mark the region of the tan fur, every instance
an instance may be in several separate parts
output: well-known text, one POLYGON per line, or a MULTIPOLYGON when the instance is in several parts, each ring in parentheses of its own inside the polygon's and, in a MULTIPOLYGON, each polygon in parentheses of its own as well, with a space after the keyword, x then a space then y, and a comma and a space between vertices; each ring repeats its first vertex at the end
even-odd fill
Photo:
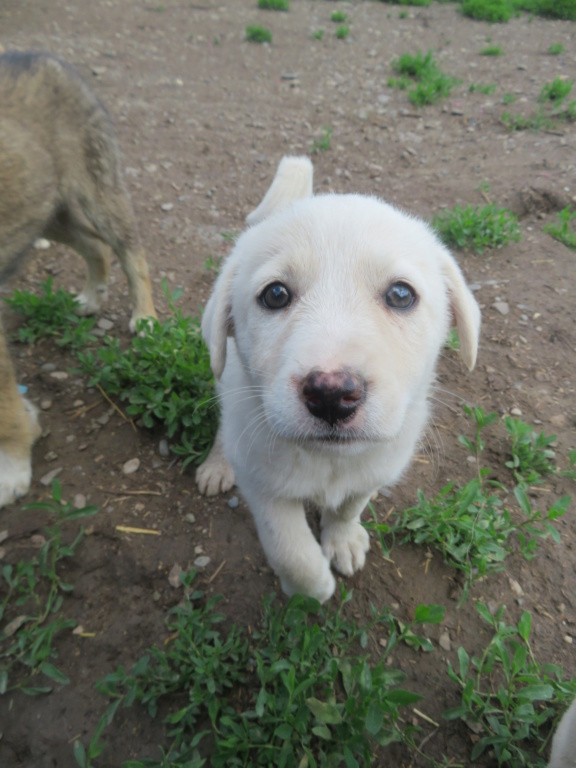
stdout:
MULTIPOLYGON (((122 179, 119 147, 111 121, 105 109, 79 77, 63 63, 48 55, 24 53, 11 53, 0 56, 0 282, 13 271, 38 238, 43 237, 63 243, 75 249, 87 261, 88 273, 83 292, 79 297, 79 312, 85 314, 97 311, 106 298, 110 249, 116 254, 128 279, 133 310, 129 326, 134 332, 138 319, 155 316, 147 263, 136 229, 132 207, 122 179)), ((19 393, 3 333, 0 325, 0 508, 27 490, 31 446, 38 433, 36 418, 32 408, 19 393)))

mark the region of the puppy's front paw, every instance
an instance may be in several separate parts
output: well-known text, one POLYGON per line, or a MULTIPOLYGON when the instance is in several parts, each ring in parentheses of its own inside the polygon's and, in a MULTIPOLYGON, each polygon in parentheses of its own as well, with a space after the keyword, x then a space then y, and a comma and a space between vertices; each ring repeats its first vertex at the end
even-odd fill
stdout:
POLYGON ((30 459, 17 459, 0 449, 0 508, 9 505, 26 494, 29 490, 31 479, 31 463, 30 459))
POLYGON ((325 556, 339 572, 349 577, 356 571, 363 568, 370 545, 368 533, 360 523, 356 520, 352 522, 333 522, 322 531, 322 548, 325 556))
POLYGON ((205 462, 196 470, 196 483, 201 494, 208 496, 213 496, 228 491, 233 487, 235 480, 234 471, 224 456, 218 451, 213 451, 209 455, 205 462))
POLYGON ((320 603, 324 603, 331 598, 335 590, 336 583, 328 562, 323 557, 318 564, 318 568, 313 571, 309 569, 306 573, 300 572, 296 578, 293 572, 290 576, 280 575, 280 580, 282 588, 285 594, 289 596, 296 594, 302 594, 317 599, 320 603))
POLYGON ((103 284, 87 288, 80 294, 76 296, 77 305, 75 313, 81 316, 86 316, 98 313, 104 303, 107 299, 108 295, 107 287, 103 284))

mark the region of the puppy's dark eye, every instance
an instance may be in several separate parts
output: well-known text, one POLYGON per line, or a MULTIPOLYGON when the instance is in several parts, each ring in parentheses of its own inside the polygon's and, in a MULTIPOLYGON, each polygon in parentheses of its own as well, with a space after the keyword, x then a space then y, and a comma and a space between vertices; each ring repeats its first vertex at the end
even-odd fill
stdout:
POLYGON ((288 288, 284 284, 277 282, 269 285, 263 290, 259 297, 261 303, 266 309, 277 310, 282 309, 288 306, 292 300, 292 296, 288 288))
POLYGON ((385 294, 385 299, 387 306, 393 309, 398 309, 403 310, 411 308, 415 303, 417 299, 416 293, 410 286, 403 282, 396 282, 389 287, 385 294))

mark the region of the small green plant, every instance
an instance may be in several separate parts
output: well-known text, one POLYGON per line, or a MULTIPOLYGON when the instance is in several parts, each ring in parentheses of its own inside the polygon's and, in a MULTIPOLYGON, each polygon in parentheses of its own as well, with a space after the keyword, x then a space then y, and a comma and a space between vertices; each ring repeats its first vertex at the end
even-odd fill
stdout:
POLYGON ((211 765, 216 768, 270 766, 356 765, 369 763, 377 746, 410 737, 410 728, 401 730, 398 709, 419 700, 419 696, 398 687, 406 675, 385 663, 399 641, 429 651, 431 643, 413 633, 415 624, 441 622, 444 611, 440 606, 418 606, 413 623, 404 625, 387 612, 374 615, 369 627, 360 627, 343 617, 343 606, 352 597, 342 589, 342 603, 338 611, 325 610, 313 599, 295 595, 283 609, 274 604, 273 597, 264 600, 262 627, 251 635, 250 645, 234 625, 226 634, 217 628, 224 617, 214 611, 220 597, 207 598, 199 589, 192 592, 193 572, 183 575, 185 600, 170 612, 168 644, 153 647, 127 672, 121 667, 98 684, 100 692, 112 699, 87 749, 78 741, 75 747, 76 760, 82 768, 87 768, 103 748, 99 740, 104 728, 110 724, 119 706, 142 705, 154 718, 162 705, 171 742, 163 761, 130 762, 130 767, 180 765, 198 768, 202 764, 198 749, 200 741, 211 733, 211 765), (388 641, 380 659, 372 664, 365 650, 369 630, 381 624, 388 630, 388 641), (250 677, 250 687, 240 690, 250 677))
POLYGON ((220 270, 222 261, 222 257, 214 257, 211 253, 206 259, 203 266, 204 269, 217 275, 220 270))
POLYGON ((432 51, 425 53, 419 52, 415 55, 405 54, 392 62, 392 68, 400 76, 396 78, 391 78, 387 81, 390 86, 408 90, 408 97, 415 106, 422 106, 434 103, 447 96, 459 81, 440 72, 432 56, 432 51))
POLYGON ((95 351, 77 354, 81 371, 89 376, 89 386, 99 386, 109 395, 127 403, 126 412, 131 417, 140 418, 145 427, 151 428, 158 424, 163 424, 169 437, 177 436, 180 442, 172 447, 174 452, 185 457, 183 467, 191 461, 200 463, 205 457, 212 444, 217 424, 218 410, 216 406, 213 375, 210 368, 209 353, 202 339, 198 321, 183 314, 174 307, 182 292, 177 290, 169 297, 172 313, 163 324, 157 320, 146 321, 142 329, 144 333, 133 338, 128 349, 124 350, 117 339, 105 337, 102 346, 95 351))
POLYGON ((573 82, 569 80, 560 77, 556 77, 553 81, 544 85, 539 96, 539 101, 543 102, 550 101, 560 104, 572 90, 573 82))
POLYGON ((479 92, 488 95, 492 94, 496 89, 496 85, 494 84, 483 85, 479 84, 471 84, 469 88, 469 92, 479 92))
POLYGON ((514 114, 508 112, 504 112, 501 118, 502 122, 507 129, 511 131, 531 130, 536 131, 552 128, 552 121, 541 111, 532 115, 526 116, 518 113, 514 114))
POLYGON ((506 462, 506 466, 512 469, 517 480, 525 483, 532 484, 539 482, 548 475, 556 471, 555 452, 551 446, 556 442, 556 435, 547 435, 543 432, 537 432, 525 422, 516 418, 506 417, 504 421, 505 427, 511 441, 511 460, 506 462))
POLYGON ((345 22, 347 19, 347 15, 346 13, 342 11, 337 10, 332 12, 331 16, 331 20, 334 22, 341 23, 345 22))
POLYGON ((561 242, 568 247, 576 250, 576 232, 571 228, 571 223, 576 217, 576 211, 572 211, 569 205, 557 214, 557 223, 549 223, 543 227, 543 231, 561 242))
POLYGON ((349 36, 349 32, 350 32, 349 26, 345 25, 342 25, 337 28, 335 32, 336 37, 341 40, 345 39, 349 36))
POLYGON ((41 285, 42 294, 38 295, 19 290, 5 300, 14 310, 25 317, 24 325, 18 330, 18 337, 21 342, 32 343, 47 337, 54 337, 59 346, 79 349, 97 340, 91 331, 96 321, 93 317, 82 317, 77 314, 79 306, 76 297, 60 288, 54 292, 52 277, 48 277, 41 285))
POLYGON ((258 0, 258 7, 261 9, 283 11, 289 11, 289 0, 258 0))
POLYGON ((435 215, 432 222, 433 227, 441 239, 450 247, 473 250, 481 254, 488 248, 499 248, 509 243, 520 239, 520 230, 517 217, 506 209, 498 207, 494 204, 483 206, 469 206, 465 208, 457 206, 452 209, 435 215))
POLYGON ((248 25, 246 28, 246 38, 249 42, 260 43, 270 43, 272 40, 272 33, 267 29, 259 25, 248 25))
POLYGON ((476 20, 487 21, 493 23, 499 23, 509 21, 513 14, 513 8, 510 0, 463 0, 462 7, 462 13, 467 16, 476 20))
POLYGON ((321 152, 328 151, 331 145, 331 141, 332 129, 328 127, 323 129, 323 135, 318 139, 313 139, 313 144, 311 149, 311 153, 314 154, 321 152))
POLYGON ((322 40, 324 35, 324 30, 322 29, 318 29, 312 33, 312 38, 318 40, 322 40))
POLYGON ((70 502, 63 502, 60 483, 54 479, 51 500, 25 506, 23 514, 28 510, 46 511, 55 521, 46 528, 43 535, 44 541, 37 556, 27 561, 3 565, 1 575, 3 597, 0 603, 0 695, 18 689, 29 695, 38 695, 51 692, 51 685, 39 684, 38 677, 43 676, 61 685, 70 682, 52 662, 57 656, 53 641, 57 635, 76 626, 76 621, 62 618, 61 611, 64 596, 74 588, 61 578, 60 569, 62 562, 74 556, 83 535, 82 528, 70 545, 64 542, 63 528, 67 523, 95 515, 99 509, 95 507, 74 508, 70 502))
POLYGON ((516 100, 516 96, 513 94, 509 93, 505 93, 502 98, 502 102, 504 105, 508 105, 514 103, 516 100))
POLYGON ((534 763, 530 748, 535 744, 544 749, 551 729, 556 725, 562 711, 573 698, 576 691, 576 680, 564 680, 562 667, 550 664, 540 665, 535 659, 530 642, 532 619, 528 612, 524 612, 516 625, 509 626, 502 619, 504 607, 492 615, 486 606, 478 601, 476 608, 483 621, 492 629, 493 637, 480 656, 471 658, 464 648, 458 648, 458 669, 448 663, 448 675, 461 689, 461 705, 443 712, 443 717, 449 720, 460 719, 469 724, 477 724, 481 729, 481 738, 474 744, 469 760, 474 761, 489 749, 494 753, 498 766, 545 766, 544 759, 534 763))
POLYGON ((547 51, 549 55, 559 55, 563 53, 564 51, 564 45, 557 43, 555 43, 550 45, 547 51))
POLYGON ((502 48, 496 45, 489 45, 480 50, 479 54, 485 56, 499 56, 505 54, 502 48))

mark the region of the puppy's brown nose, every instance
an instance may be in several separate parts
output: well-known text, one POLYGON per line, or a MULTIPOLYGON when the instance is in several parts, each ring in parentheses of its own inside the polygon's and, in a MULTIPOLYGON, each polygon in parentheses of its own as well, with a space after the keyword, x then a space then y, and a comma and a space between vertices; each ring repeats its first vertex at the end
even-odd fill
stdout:
POLYGON ((365 398, 366 384, 359 376, 349 371, 336 371, 332 372, 312 371, 302 380, 301 397, 310 413, 326 422, 331 426, 341 421, 351 418, 365 398))

